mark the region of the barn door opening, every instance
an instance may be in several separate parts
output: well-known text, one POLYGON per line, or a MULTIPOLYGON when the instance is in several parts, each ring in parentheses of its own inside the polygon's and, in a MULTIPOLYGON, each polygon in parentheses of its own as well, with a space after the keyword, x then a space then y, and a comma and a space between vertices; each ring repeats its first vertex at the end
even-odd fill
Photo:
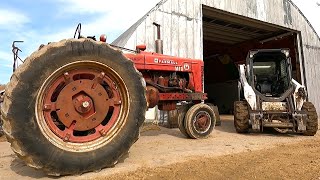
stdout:
POLYGON ((238 82, 239 78, 238 65, 245 63, 246 57, 249 50, 256 49, 274 49, 285 48, 290 49, 293 69, 293 78, 300 82, 301 82, 301 71, 299 58, 301 55, 299 44, 297 38, 297 32, 283 27, 242 16, 206 6, 202 6, 203 18, 203 48, 204 70, 205 77, 204 82, 205 92, 208 93, 208 102, 218 105, 220 113, 225 114, 233 114, 233 102, 238 99, 238 82))

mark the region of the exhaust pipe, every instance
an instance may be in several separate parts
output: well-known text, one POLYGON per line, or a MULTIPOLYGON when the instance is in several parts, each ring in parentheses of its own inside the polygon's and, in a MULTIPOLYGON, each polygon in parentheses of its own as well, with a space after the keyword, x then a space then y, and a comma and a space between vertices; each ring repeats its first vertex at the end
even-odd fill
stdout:
POLYGON ((155 47, 156 53, 161 54, 163 54, 163 40, 161 40, 161 37, 160 24, 158 24, 154 22, 153 21, 153 25, 155 25, 157 29, 157 38, 155 42, 155 47))

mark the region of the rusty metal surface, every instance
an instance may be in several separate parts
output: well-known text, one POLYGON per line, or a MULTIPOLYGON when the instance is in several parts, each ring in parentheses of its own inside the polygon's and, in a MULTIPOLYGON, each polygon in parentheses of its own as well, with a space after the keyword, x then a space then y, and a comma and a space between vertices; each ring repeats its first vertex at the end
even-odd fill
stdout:
POLYGON ((159 100, 165 100, 174 101, 181 100, 179 101, 187 100, 185 101, 198 100, 206 100, 207 98, 207 94, 205 93, 160 93, 159 96, 159 100))
POLYGON ((177 102, 175 101, 170 101, 172 102, 168 101, 163 101, 165 102, 161 102, 158 106, 159 111, 160 110, 167 111, 175 110, 177 105, 176 106, 177 102))
POLYGON ((164 77, 160 76, 158 80, 158 84, 162 86, 167 86, 168 84, 168 79, 167 81, 164 77))
POLYGON ((58 97, 56 104, 56 108, 60 109, 57 113, 60 120, 66 127, 70 127, 73 122, 76 121, 75 125, 74 130, 80 131, 84 131, 89 130, 99 125, 103 121, 107 114, 109 109, 110 103, 108 94, 99 83, 93 90, 92 87, 93 82, 90 80, 78 80, 70 83, 61 91, 58 97))
POLYGON ((194 118, 193 123, 193 125, 196 131, 202 133, 200 132, 205 132, 210 128, 211 122, 211 118, 209 114, 210 113, 208 113, 204 111, 199 111, 201 112, 198 112, 194 118))
POLYGON ((148 108, 152 108, 154 107, 158 104, 159 100, 159 93, 158 89, 152 86, 147 86, 146 89, 146 96, 148 104, 148 108))
POLYGON ((184 118, 186 113, 190 107, 192 105, 190 104, 183 103, 177 105, 175 110, 167 111, 160 111, 159 114, 158 118, 160 123, 158 124, 160 125, 167 128, 178 128, 179 126, 179 121, 182 122, 184 118))
POLYGON ((115 123, 120 113, 121 104, 122 104, 119 90, 116 86, 116 83, 106 74, 97 70, 88 68, 89 69, 79 69, 71 70, 62 74, 50 84, 46 91, 42 107, 45 120, 50 129, 60 138, 66 141, 82 143, 94 140, 106 134, 115 123))

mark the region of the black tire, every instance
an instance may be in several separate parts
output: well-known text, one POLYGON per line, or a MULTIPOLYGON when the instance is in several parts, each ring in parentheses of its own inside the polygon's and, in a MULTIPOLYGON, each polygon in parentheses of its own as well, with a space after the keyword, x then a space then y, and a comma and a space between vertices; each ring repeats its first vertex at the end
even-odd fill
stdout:
POLYGON ((214 128, 216 123, 216 119, 215 115, 213 111, 209 106, 205 104, 200 103, 192 106, 187 112, 185 116, 184 124, 186 129, 186 131, 190 138, 197 139, 206 138, 210 135, 214 128), (199 127, 196 123, 196 121, 199 121, 198 117, 202 117, 201 116, 207 118, 205 124, 204 123, 204 129, 202 129, 203 127, 199 127))
POLYGON ((302 111, 304 111, 306 112, 308 117, 306 127, 306 132, 303 133, 303 135, 308 136, 313 136, 317 133, 318 127, 318 118, 317 114, 316 109, 312 103, 310 102, 304 102, 303 106, 302 107, 302 111))
POLYGON ((216 122, 215 126, 221 126, 221 122, 222 123, 220 118, 218 106, 213 105, 215 104, 210 103, 206 103, 207 105, 211 107, 211 108, 214 112, 216 118, 216 122))
MULTIPOLYGON (((4 135, 3 128, 2 129, 3 123, 3 122, 1 118, 0 119, 0 137, 4 135)), ((1 93, 0 96, 0 110, 1 108, 1 106, 3 102, 3 94, 5 93, 1 93)), ((0 118, 1 116, 1 111, 0 112, 0 118)))
MULTIPOLYGON (((3 126, 3 122, 0 118, 0 136, 1 138, 4 134, 2 126, 3 126)), ((0 113, 0 115, 1 115, 1 114, 0 113)))
POLYGON ((249 125, 249 109, 248 104, 244 101, 237 101, 235 102, 234 103, 234 126, 236 130, 236 132, 241 133, 248 133, 249 131, 250 126, 249 125))
MULTIPOLYGON (((69 39, 47 45, 31 55, 17 70, 12 76, 10 82, 6 88, 5 98, 1 108, 2 119, 4 120, 4 124, 3 128, 7 138, 10 143, 13 150, 27 165, 42 170, 49 175, 60 176, 58 175, 79 174, 86 172, 99 170, 105 167, 111 167, 115 165, 120 157, 126 153, 139 136, 139 128, 142 124, 145 118, 146 105, 145 88, 141 74, 136 69, 132 61, 128 60, 120 51, 109 46, 108 44, 87 39, 69 39), (75 63, 84 63, 89 61, 93 65, 108 67, 118 74, 122 79, 126 87, 128 111, 124 112, 126 116, 121 116, 122 127, 115 130, 116 133, 107 141, 99 147, 88 150, 84 150, 79 152, 66 150, 55 144, 51 143, 40 128, 39 121, 44 119, 38 119, 36 112, 38 93, 48 77, 57 72, 58 69, 69 64, 75 63)), ((78 147, 84 148, 81 142, 78 147)), ((98 138, 103 139, 110 135, 98 138)))
POLYGON ((180 114, 179 113, 179 109, 177 109, 180 108, 181 107, 177 107, 177 108, 176 110, 172 110, 168 112, 168 118, 167 123, 165 127, 170 128, 177 128, 179 127, 178 122, 178 118, 180 114))
POLYGON ((178 127, 180 131, 185 137, 190 138, 190 137, 186 131, 186 129, 184 123, 186 113, 190 107, 190 105, 188 104, 183 104, 185 105, 181 105, 178 109, 178 127))

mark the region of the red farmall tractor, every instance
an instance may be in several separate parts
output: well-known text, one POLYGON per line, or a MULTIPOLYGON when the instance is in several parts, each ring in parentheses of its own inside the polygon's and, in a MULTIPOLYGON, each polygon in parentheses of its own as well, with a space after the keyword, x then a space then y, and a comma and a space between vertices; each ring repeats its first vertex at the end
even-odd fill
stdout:
POLYGON ((81 25, 79 24, 73 39, 63 40, 58 42, 40 46, 39 50, 30 55, 25 61, 13 74, 5 92, 1 110, 1 116, 4 132, 14 152, 30 166, 44 171, 50 175, 78 174, 103 168, 114 166, 120 157, 126 153, 134 142, 138 140, 140 127, 144 122, 146 109, 157 106, 161 110, 175 110, 178 102, 184 104, 179 116, 179 126, 182 133, 191 138, 205 138, 211 133, 217 120, 211 107, 202 102, 207 98, 203 90, 203 60, 172 57, 157 53, 145 52, 146 46, 139 46, 130 54, 123 54, 122 51, 107 44, 104 36, 100 36, 100 41, 96 41, 94 37, 83 38, 80 34, 81 25))

